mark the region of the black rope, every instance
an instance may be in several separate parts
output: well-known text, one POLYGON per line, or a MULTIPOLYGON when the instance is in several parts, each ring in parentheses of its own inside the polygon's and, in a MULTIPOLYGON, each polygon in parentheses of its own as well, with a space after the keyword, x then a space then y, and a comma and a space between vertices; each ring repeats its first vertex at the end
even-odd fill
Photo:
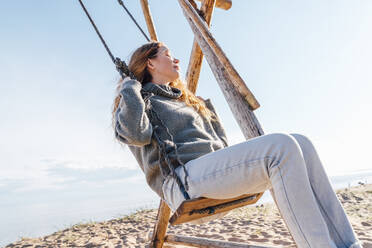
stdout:
POLYGON ((150 41, 150 40, 146 34, 143 30, 139 25, 135 19, 129 11, 124 4, 122 0, 118 0, 118 2, 124 9, 131 18, 133 22, 134 22, 141 32, 145 37, 146 38, 149 43, 150 41))
POLYGON ((80 4, 91 23, 100 39, 114 64, 116 60, 113 55, 107 45, 104 39, 100 33, 98 29, 90 15, 84 5, 82 1, 83 0, 79 0, 80 4))
MULTIPOLYGON (((79 0, 80 4, 91 23, 100 39, 106 50, 112 61, 115 65, 117 70, 123 79, 128 76, 133 79, 136 79, 134 75, 129 69, 127 65, 124 61, 117 57, 115 58, 112 53, 105 41, 103 37, 97 27, 94 21, 91 17, 85 6, 82 1, 83 0, 79 0)), ((143 32, 141 28, 140 27, 141 32, 143 32)))
MULTIPOLYGON (((169 157, 167 153, 166 154, 165 144, 160 138, 157 134, 157 128, 154 132, 155 139, 157 140, 159 150, 163 156, 163 158, 168 166, 172 174, 180 188, 181 191, 186 199, 190 199, 190 198, 187 192, 188 188, 187 178, 188 174, 185 168, 184 164, 180 159, 177 151, 177 147, 173 140, 173 136, 170 134, 168 129, 157 115, 157 113, 153 111, 155 115, 161 124, 165 129, 165 130, 170 137, 175 147, 175 151, 177 159, 180 164, 183 168, 185 173, 185 187, 182 183, 180 179, 175 172, 173 167, 171 166, 171 162, 169 157)), ((133 73, 129 69, 126 63, 117 57, 115 58, 111 52, 104 39, 84 5, 82 1, 83 0, 79 0, 80 4, 91 23, 104 46, 111 59, 115 65, 120 74, 123 79, 128 76, 133 79, 136 79, 133 73)), ((122 0, 118 0, 119 3, 125 10, 137 26, 148 41, 150 40, 138 24, 134 18, 125 6, 122 0)), ((160 168, 163 177, 165 174, 162 170, 162 168, 160 168)))

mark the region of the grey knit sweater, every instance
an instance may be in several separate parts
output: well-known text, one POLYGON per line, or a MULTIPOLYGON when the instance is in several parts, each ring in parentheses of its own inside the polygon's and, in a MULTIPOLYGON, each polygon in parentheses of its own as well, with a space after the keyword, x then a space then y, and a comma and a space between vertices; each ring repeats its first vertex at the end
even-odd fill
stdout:
MULTIPOLYGON (((170 134, 174 137, 172 141, 167 133, 161 134, 161 139, 170 144, 175 143, 177 148, 179 159, 184 163, 208 153, 212 152, 227 146, 227 140, 226 135, 214 108, 209 99, 205 101, 206 106, 217 116, 216 120, 209 121, 203 117, 191 107, 187 106, 183 101, 178 100, 181 94, 179 89, 165 85, 160 85, 152 83, 147 83, 142 87, 141 83, 135 80, 126 81, 120 91, 121 99, 119 106, 115 114, 115 135, 118 140, 128 145, 138 162, 146 177, 147 183, 159 196, 163 198, 162 186, 166 175, 160 170, 159 151, 153 136, 153 132, 154 128, 145 109, 147 105, 141 95, 141 89, 152 94, 149 100, 153 109, 168 129, 170 134)), ((169 146, 166 150, 168 155, 172 161, 176 161, 176 152, 173 146, 169 146)), ((180 165, 175 162, 171 166, 176 167, 180 165)))

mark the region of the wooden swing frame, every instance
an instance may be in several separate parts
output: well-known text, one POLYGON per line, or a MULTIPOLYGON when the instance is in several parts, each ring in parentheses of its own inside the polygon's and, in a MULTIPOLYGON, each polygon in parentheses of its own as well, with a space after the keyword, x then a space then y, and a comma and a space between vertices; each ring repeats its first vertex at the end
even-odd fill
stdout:
MULTIPOLYGON (((257 101, 214 38, 209 29, 214 8, 216 7, 228 10, 232 4, 231 0, 197 0, 202 2, 199 10, 194 0, 178 0, 182 10, 195 36, 186 76, 187 87, 195 94, 200 74, 204 54, 211 69, 246 139, 256 137, 264 134, 260 124, 252 112, 260 106, 257 101)), ((240 207, 256 203, 262 196, 264 192, 259 192, 255 194, 244 195, 234 198, 221 200, 204 198, 200 198, 184 201, 171 217, 171 211, 167 204, 161 199, 158 211, 157 220, 150 238, 150 243, 148 247, 155 248, 162 248, 164 244, 184 245, 198 247, 213 247, 268 248, 268 246, 259 246, 201 238, 189 237, 177 235, 165 235, 169 224, 176 225, 221 213, 240 207)), ((149 33, 152 40, 158 40, 149 7, 148 0, 140 0, 149 33)))
MULTIPOLYGON (((218 7, 227 10, 232 6, 231 0, 197 0, 202 2, 200 9, 198 9, 197 4, 192 0, 178 0, 182 10, 194 34, 194 41, 186 77, 187 87, 195 94, 199 77, 204 54, 223 93, 226 100, 246 139, 256 137, 264 134, 260 125, 253 112, 256 109, 260 106, 257 101, 214 38, 209 29, 210 24, 214 7, 218 7)), ((199 198, 184 201, 170 218, 171 210, 163 200, 161 199, 156 222, 153 233, 150 235, 151 243, 145 247, 158 248, 162 248, 165 243, 198 247, 211 247, 262 248, 270 248, 267 246, 258 246, 239 243, 176 235, 166 235, 168 224, 175 225, 210 217, 216 214, 220 214, 236 208, 256 203, 262 196, 264 192, 256 192, 258 193, 246 194, 235 198, 227 199, 217 199, 199 198)), ((122 77, 127 76, 133 76, 124 61, 119 58, 115 58, 111 52, 90 15, 81 0, 79 0, 80 4, 95 30, 114 64, 122 77)), ((140 0, 148 30, 151 36, 151 40, 158 41, 147 0, 140 0)), ((147 40, 150 41, 149 39, 124 5, 123 0, 118 0, 118 2, 130 16, 147 40)))

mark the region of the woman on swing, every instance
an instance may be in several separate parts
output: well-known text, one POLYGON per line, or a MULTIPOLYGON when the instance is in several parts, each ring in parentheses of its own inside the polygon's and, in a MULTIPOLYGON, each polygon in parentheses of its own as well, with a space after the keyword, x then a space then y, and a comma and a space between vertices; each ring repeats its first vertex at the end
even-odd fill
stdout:
POLYGON ((138 80, 127 78, 119 82, 113 109, 113 125, 116 138, 121 142, 128 145, 145 174, 148 185, 175 211, 185 199, 203 197, 218 199, 232 198, 245 194, 264 192, 268 188, 297 246, 301 248, 362 248, 342 207, 333 190, 317 153, 311 141, 303 135, 278 133, 266 134, 229 147, 224 130, 210 100, 204 100, 188 91, 180 79, 178 59, 173 58, 168 48, 162 42, 150 42, 138 48, 131 57, 128 68, 138 80))

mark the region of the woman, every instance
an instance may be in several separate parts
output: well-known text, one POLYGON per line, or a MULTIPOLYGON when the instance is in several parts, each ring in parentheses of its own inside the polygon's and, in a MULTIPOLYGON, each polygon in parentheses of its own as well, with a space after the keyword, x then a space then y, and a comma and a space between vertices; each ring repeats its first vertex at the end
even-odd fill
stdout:
POLYGON ((218 199, 231 198, 244 194, 262 192, 269 189, 287 226, 298 247, 327 248, 354 248, 361 247, 344 211, 331 186, 314 146, 308 138, 299 134, 290 134, 276 133, 260 136, 232 146, 228 146, 225 132, 211 102, 197 97, 186 89, 179 77, 179 60, 172 57, 168 48, 161 42, 150 42, 137 49, 130 59, 129 68, 134 74, 137 80, 127 78, 119 83, 113 109, 113 125, 116 138, 121 142, 128 145, 145 174, 149 185, 170 207, 173 211, 187 198, 205 197, 218 199))

